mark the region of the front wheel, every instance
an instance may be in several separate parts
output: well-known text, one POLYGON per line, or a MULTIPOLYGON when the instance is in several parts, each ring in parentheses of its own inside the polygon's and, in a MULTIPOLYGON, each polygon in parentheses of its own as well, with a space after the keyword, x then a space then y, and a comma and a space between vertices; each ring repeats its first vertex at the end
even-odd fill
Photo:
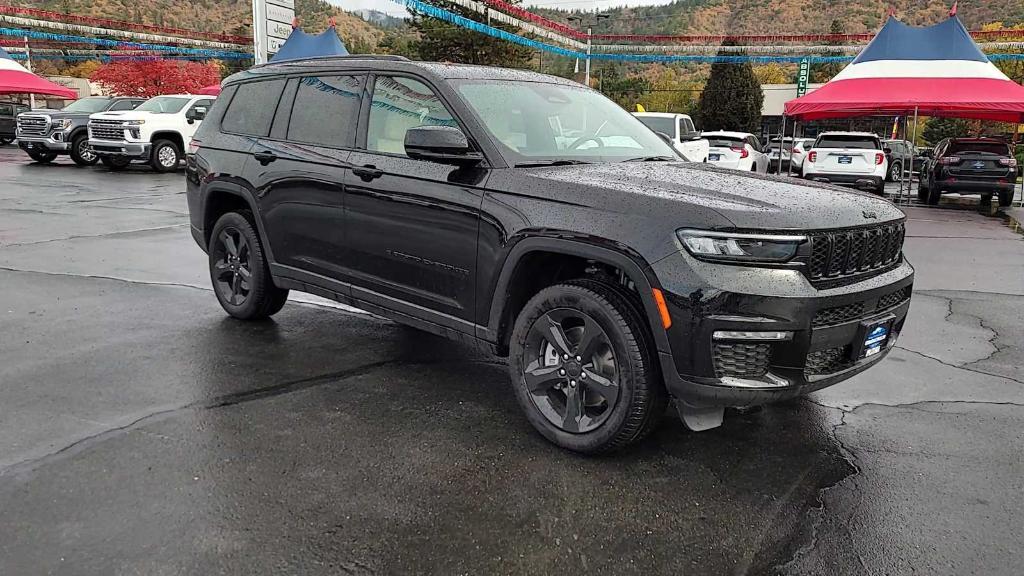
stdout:
POLYGON ((119 171, 123 170, 129 166, 131 162, 130 158, 123 156, 103 156, 99 158, 103 165, 112 171, 119 171))
POLYGON ((581 280, 544 288, 526 304, 516 320, 511 339, 509 365, 514 392, 530 423, 547 439, 560 447, 583 453, 601 453, 621 448, 640 440, 654 430, 664 413, 668 397, 661 378, 656 353, 639 304, 623 291, 611 285, 589 280, 581 280))
POLYGON ((28 152, 29 157, 35 162, 43 164, 47 164, 51 162, 56 159, 57 155, 56 153, 48 152, 28 152))
POLYGON ((15 138, 4 137, 0 137, 0 145, 4 145, 2 146, 8 145, 14 142, 15 138))
POLYGON ((895 162, 890 166, 889 173, 889 180, 893 182, 901 182, 903 178, 903 171, 901 162, 895 162))
POLYGON ((267 318, 280 311, 287 301, 288 291, 274 285, 254 223, 253 214, 247 211, 225 213, 216 223, 211 233, 209 245, 209 269, 214 290, 221 305, 229 315, 244 320, 258 320, 267 318))
POLYGON ((181 158, 181 153, 176 144, 168 140, 158 140, 153 145, 150 162, 152 169, 158 172, 167 172, 177 169, 181 158))
POLYGON ((98 160, 98 156, 96 154, 88 144, 88 138, 86 134, 81 134, 73 139, 71 146, 70 156, 75 163, 80 166, 90 166, 96 164, 98 160))

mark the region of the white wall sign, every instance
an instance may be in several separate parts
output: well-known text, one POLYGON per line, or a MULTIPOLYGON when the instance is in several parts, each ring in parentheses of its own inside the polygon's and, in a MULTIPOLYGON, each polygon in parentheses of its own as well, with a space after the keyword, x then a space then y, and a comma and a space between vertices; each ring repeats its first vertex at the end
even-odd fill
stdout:
POLYGON ((281 47, 292 31, 291 24, 295 16, 294 7, 294 0, 253 0, 253 23, 254 51, 256 64, 266 63, 272 55, 279 51, 281 47))

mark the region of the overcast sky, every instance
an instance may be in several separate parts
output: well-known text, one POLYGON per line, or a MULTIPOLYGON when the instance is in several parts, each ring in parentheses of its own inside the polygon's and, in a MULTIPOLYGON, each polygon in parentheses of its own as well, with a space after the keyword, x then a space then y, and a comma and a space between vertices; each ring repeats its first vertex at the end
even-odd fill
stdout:
MULTIPOLYGON (((571 10, 597 10, 621 6, 632 6, 666 4, 672 0, 527 0, 522 3, 524 7, 539 6, 571 10)), ((396 16, 404 16, 406 12, 402 6, 390 0, 327 0, 330 2, 348 11, 370 9, 379 11, 396 16)))

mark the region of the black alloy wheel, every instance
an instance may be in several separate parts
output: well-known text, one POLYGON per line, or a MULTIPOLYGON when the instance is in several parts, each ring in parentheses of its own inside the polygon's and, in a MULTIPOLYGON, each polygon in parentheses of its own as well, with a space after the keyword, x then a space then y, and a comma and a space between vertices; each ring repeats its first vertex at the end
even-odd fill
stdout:
POLYGON ((527 387, 536 407, 551 424, 566 432, 573 433, 589 432, 603 424, 618 402, 620 389, 617 364, 608 336, 592 317, 579 310, 561 308, 549 311, 535 321, 527 339, 524 374, 527 387))
POLYGON ((654 430, 664 413, 668 398, 660 373, 657 354, 642 306, 636 294, 617 285, 589 279, 581 279, 544 288, 525 305, 515 321, 510 341, 509 369, 516 398, 532 426, 548 440, 561 447, 583 453, 602 453, 622 448, 640 440, 654 430))
POLYGON ((901 182, 903 179, 903 174, 902 163, 896 160, 890 167, 889 176, 889 180, 893 182, 901 182))
POLYGON ((229 226, 222 229, 214 240, 214 247, 211 256, 215 253, 217 257, 213 265, 214 273, 214 287, 222 299, 232 306, 242 306, 251 293, 252 287, 251 251, 246 237, 236 228, 229 226))
POLYGON ((225 311, 233 317, 245 320, 256 320, 268 318, 281 310, 287 301, 289 291, 274 285, 251 212, 245 211, 227 213, 220 217, 211 232, 208 249, 211 281, 218 300, 225 311))

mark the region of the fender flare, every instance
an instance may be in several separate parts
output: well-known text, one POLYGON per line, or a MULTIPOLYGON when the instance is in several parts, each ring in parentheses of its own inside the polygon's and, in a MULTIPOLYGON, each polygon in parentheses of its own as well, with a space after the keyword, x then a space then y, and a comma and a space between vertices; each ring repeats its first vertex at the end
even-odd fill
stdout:
MULTIPOLYGON (((241 198, 246 202, 254 217, 256 230, 260 238, 261 246, 269 264, 275 262, 270 244, 265 231, 258 207, 252 192, 242 185, 232 182, 215 180, 208 184, 202 198, 204 228, 209 212, 211 198, 216 195, 225 194, 241 198)), ((204 242, 208 249, 210 237, 212 230, 204 229, 203 233, 204 242)))
POLYGON ((615 250, 580 241, 547 237, 529 237, 517 242, 505 259, 493 292, 487 326, 479 336, 497 343, 500 335, 502 319, 504 315, 509 286, 516 269, 523 258, 532 252, 549 252, 585 258, 617 267, 627 275, 637 288, 657 349, 663 351, 669 350, 668 338, 661 324, 661 317, 653 296, 653 289, 660 287, 655 276, 644 272, 650 268, 640 255, 615 250))

